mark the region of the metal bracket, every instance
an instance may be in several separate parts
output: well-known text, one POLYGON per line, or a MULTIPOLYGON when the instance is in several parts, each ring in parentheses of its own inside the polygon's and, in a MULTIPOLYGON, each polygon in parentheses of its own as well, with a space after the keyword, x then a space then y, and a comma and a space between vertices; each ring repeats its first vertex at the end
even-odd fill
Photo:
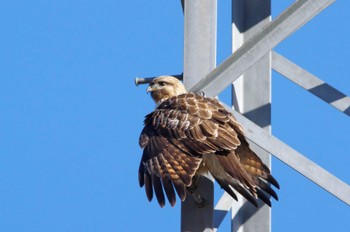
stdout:
MULTIPOLYGON (((135 80, 135 85, 137 86, 141 84, 149 84, 153 79, 157 77, 158 76, 154 76, 152 77, 146 77, 144 78, 140 77, 136 77, 135 80)), ((183 73, 176 75, 169 75, 172 76, 180 80, 183 80, 183 73)))

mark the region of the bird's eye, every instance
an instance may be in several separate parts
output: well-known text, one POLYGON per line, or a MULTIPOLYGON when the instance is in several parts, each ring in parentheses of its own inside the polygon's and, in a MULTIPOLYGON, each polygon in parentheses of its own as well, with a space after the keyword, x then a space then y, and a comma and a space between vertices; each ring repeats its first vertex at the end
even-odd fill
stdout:
POLYGON ((165 83, 167 82, 161 81, 157 83, 161 86, 165 86, 167 84, 165 83))

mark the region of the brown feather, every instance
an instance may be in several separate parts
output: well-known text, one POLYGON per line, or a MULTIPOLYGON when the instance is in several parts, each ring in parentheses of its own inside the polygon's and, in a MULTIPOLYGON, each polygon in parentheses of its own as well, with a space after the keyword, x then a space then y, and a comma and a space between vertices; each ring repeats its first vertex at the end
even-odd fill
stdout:
POLYGON ((165 177, 166 178, 162 178, 162 181, 165 193, 166 193, 167 198, 171 205, 172 206, 174 206, 176 202, 176 197, 173 187, 172 182, 169 178, 165 177))
POLYGON ((257 186, 264 191, 274 198, 276 200, 278 200, 278 197, 275 191, 266 183, 258 178, 255 178, 254 180, 257 186))
POLYGON ((182 201, 186 198, 186 188, 193 188, 193 179, 207 171, 211 172, 221 187, 233 197, 238 199, 232 189, 236 190, 254 205, 257 206, 257 197, 270 206, 272 204, 267 194, 278 200, 276 193, 269 184, 279 188, 279 184, 271 174, 269 169, 251 149, 243 134, 243 129, 232 114, 216 99, 207 98, 193 93, 187 93, 183 85, 175 77, 163 76, 153 80, 147 89, 157 104, 157 108, 151 113, 147 115, 144 121, 144 126, 139 139, 140 148, 144 149, 139 169, 139 185, 145 188, 147 197, 151 202, 154 192, 161 207, 165 206, 164 190, 168 200, 173 207, 176 201, 175 191, 182 201))
POLYGON ((139 166, 138 178, 139 182, 139 186, 142 187, 144 186, 144 174, 145 176, 144 169, 144 163, 143 165, 142 160, 139 166))
POLYGON ((279 184, 278 183, 271 174, 269 169, 262 161, 249 147, 248 143, 245 141, 242 142, 247 146, 244 148, 240 148, 237 150, 237 154, 239 155, 241 162, 247 172, 254 177, 261 178, 267 181, 272 184, 276 187, 279 188, 279 184))
POLYGON ((216 180, 221 187, 222 188, 233 198, 238 201, 238 199, 236 195, 231 188, 229 184, 230 183, 228 183, 224 180, 220 179, 216 179, 216 180))
POLYGON ((233 188, 237 191, 251 203, 255 206, 258 207, 257 198, 255 196, 251 195, 251 193, 245 188, 238 184, 234 183, 230 183, 233 188))
POLYGON ((144 177, 145 188, 146 194, 147 197, 149 201, 151 201, 153 197, 152 181, 151 176, 150 174, 146 173, 145 173, 143 177, 144 177))
POLYGON ((225 156, 218 156, 219 161, 226 173, 228 173, 231 177, 235 179, 247 187, 248 190, 254 195, 256 194, 255 189, 255 184, 251 177, 247 174, 245 170, 240 166, 239 161, 235 154, 231 153, 229 155, 225 156))
POLYGON ((160 179, 154 172, 152 175, 152 179, 154 191, 156 195, 157 200, 160 206, 163 207, 164 207, 165 203, 165 199, 162 187, 162 184, 160 179))
POLYGON ((257 194, 259 199, 260 199, 269 206, 271 207, 271 202, 269 198, 263 193, 265 192, 263 192, 259 189, 257 189, 257 194))
POLYGON ((203 120, 201 124, 200 125, 201 130, 203 134, 204 135, 208 137, 217 137, 218 133, 219 126, 212 121, 207 120, 203 120))

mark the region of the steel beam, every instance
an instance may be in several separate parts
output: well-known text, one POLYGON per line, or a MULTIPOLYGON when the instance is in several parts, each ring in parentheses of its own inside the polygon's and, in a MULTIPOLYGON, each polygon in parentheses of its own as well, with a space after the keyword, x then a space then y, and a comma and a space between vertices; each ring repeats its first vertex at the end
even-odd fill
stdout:
POLYGON ((216 67, 216 39, 217 17, 217 4, 216 0, 192 0, 190 1, 185 1, 185 16, 184 35, 185 39, 184 48, 184 83, 187 89, 191 89, 195 84, 206 76, 216 67))
POLYGON ((279 73, 286 77, 290 80, 311 93, 328 103, 335 108, 339 110, 349 116, 350 116, 350 97, 331 86, 310 73, 279 54, 275 52, 272 52, 272 68, 279 73))
MULTIPOLYGON (((216 67, 216 37, 217 15, 217 4, 216 0, 190 0, 188 1, 184 1, 185 5, 184 10, 185 17, 184 34, 184 70, 183 77, 186 88, 189 89, 196 83, 207 75, 211 71, 216 67)), ((198 188, 197 190, 204 200, 204 206, 199 206, 190 195, 188 196, 181 206, 181 231, 213 231, 213 206, 214 202, 213 191, 213 178, 209 176, 199 178, 198 188)))
MULTIPOLYGON (((148 84, 155 78, 157 77, 155 76, 151 77, 136 77, 134 80, 136 86, 145 84, 148 84)), ((180 74, 176 75, 169 75, 172 76, 180 80, 183 80, 183 74, 180 74)))
POLYGON ((237 119, 245 128, 245 135, 248 139, 250 141, 257 145, 291 167, 295 170, 315 183, 345 203, 350 205, 350 186, 333 175, 315 163, 308 159, 300 153, 289 146, 272 135, 268 133, 257 125, 242 115, 235 111, 231 110, 233 114, 237 119))
POLYGON ((215 207, 214 214, 214 231, 218 231, 217 230, 221 224, 227 214, 227 213, 231 208, 234 201, 234 199, 226 192, 224 192, 222 196, 218 202, 215 207))
MULTIPOLYGON (((315 163, 308 159, 300 153, 264 130, 254 123, 239 113, 233 110, 229 106, 225 106, 237 119, 245 128, 245 135, 249 141, 257 145, 283 162, 327 191, 345 203, 350 205, 350 186, 333 175, 315 163)), ((215 208, 219 210, 229 210, 229 208, 221 206, 228 201, 224 194, 215 208)), ((215 225, 220 224, 220 220, 217 220, 215 225)))
MULTIPOLYGON (((234 84, 234 106, 238 107, 240 113, 247 114, 248 118, 265 129, 269 133, 271 129, 271 61, 270 52, 263 56, 242 75, 234 84)), ((250 39, 271 22, 271 0, 232 0, 232 52, 234 53, 250 39)), ((270 232, 271 228, 271 208, 260 202, 258 208, 249 203, 239 194, 237 194, 239 201, 233 201, 232 212, 231 231, 237 231, 244 232, 251 231, 270 232)), ((252 143, 251 148, 263 161, 270 168, 271 156, 267 152, 252 143)))
POLYGON ((319 0, 315 1, 307 0, 299 0, 296 1, 268 25, 257 33, 230 57, 191 88, 191 91, 195 92, 204 91, 207 96, 213 97, 217 95, 231 83, 235 80, 249 68, 283 40, 336 0, 319 0))

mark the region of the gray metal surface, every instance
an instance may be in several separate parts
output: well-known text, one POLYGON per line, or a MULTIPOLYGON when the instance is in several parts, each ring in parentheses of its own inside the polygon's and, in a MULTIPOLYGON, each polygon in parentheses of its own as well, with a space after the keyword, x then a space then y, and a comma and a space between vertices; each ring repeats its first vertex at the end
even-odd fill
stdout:
POLYGON ((278 17, 256 34, 231 56, 203 79, 197 83, 190 90, 195 92, 204 91, 209 96, 214 97, 224 89, 266 54, 274 47, 291 34, 336 0, 319 0, 315 1, 307 0, 300 0, 295 2, 282 13, 278 17))
MULTIPOLYGON (((269 52, 262 57, 241 76, 234 84, 234 92, 233 101, 237 100, 234 106, 238 107, 240 113, 244 114, 251 120, 262 127, 269 133, 270 132, 271 116, 271 58, 269 52)), ((236 52, 239 48, 263 28, 271 22, 271 0, 232 0, 232 53, 236 52)), ((233 201, 232 212, 231 231, 235 231, 246 232, 250 231, 271 232, 271 208, 261 202, 259 209, 251 204, 238 193, 239 201, 233 201)), ((271 159, 271 155, 252 143, 251 148, 258 154, 265 164, 270 167, 271 159)))
MULTIPOLYGON (((157 77, 136 77, 134 81, 135 81, 135 85, 137 86, 141 84, 148 84, 155 78, 157 77)), ((180 80, 183 80, 183 74, 179 74, 177 75, 169 75, 177 78, 180 80)))
POLYGON ((185 39, 184 46, 184 83, 187 89, 191 89, 195 84, 206 76, 216 67, 216 38, 217 16, 217 7, 216 0, 192 0, 190 1, 185 1, 185 14, 184 35, 185 39))
MULTIPOLYGON (((216 0, 190 0, 185 2, 185 7, 184 55, 184 83, 187 89, 189 89, 196 83, 207 75, 211 71, 216 67, 216 26, 217 4, 216 0)), ((206 177, 200 178, 198 186, 198 193, 204 198, 205 204, 203 207, 199 207, 189 195, 181 206, 181 231, 213 231, 213 207, 214 203, 213 190, 213 179, 210 175, 206 177)))
POLYGON ((227 214, 227 213, 231 208, 234 201, 235 201, 228 193, 224 192, 224 193, 218 202, 215 207, 214 214, 214 231, 218 231, 217 230, 221 224, 227 214))
POLYGON ((313 94, 325 101, 335 108, 339 110, 349 116, 350 116, 350 97, 336 89, 300 67, 293 63, 276 52, 272 52, 272 68, 290 80, 303 88, 313 94))

